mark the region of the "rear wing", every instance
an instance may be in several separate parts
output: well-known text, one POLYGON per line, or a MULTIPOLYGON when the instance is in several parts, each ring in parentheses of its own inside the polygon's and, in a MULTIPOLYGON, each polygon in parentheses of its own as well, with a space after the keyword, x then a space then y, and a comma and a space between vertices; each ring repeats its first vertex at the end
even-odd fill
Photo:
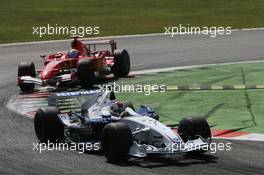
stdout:
POLYGON ((102 95, 103 93, 104 92, 99 89, 95 90, 77 91, 62 92, 54 93, 52 93, 48 98, 48 105, 57 107, 60 111, 60 112, 65 113, 72 111, 77 112, 81 112, 82 106, 83 104, 88 103, 98 96, 102 95))
POLYGON ((117 49, 116 42, 113 40, 96 40, 92 41, 83 41, 83 44, 87 46, 89 49, 90 50, 93 45, 94 50, 96 50, 96 45, 103 45, 110 44, 111 46, 111 50, 113 53, 115 49, 116 50, 117 49))
POLYGON ((93 41, 84 41, 82 42, 86 45, 99 45, 109 44, 113 44, 117 43, 113 40, 95 40, 93 41))

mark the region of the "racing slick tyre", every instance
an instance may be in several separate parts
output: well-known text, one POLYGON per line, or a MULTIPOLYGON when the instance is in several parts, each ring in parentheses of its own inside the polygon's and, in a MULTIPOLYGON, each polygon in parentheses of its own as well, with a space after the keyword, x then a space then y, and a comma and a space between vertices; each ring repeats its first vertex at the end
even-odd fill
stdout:
MULTIPOLYGON (((25 76, 37 77, 36 76, 35 66, 33 62, 20 62, 19 66, 18 67, 18 77, 25 76)), ((32 91, 34 89, 35 85, 36 84, 26 83, 18 82, 18 84, 22 92, 28 91, 32 91)))
POLYGON ((128 53, 127 50, 123 49, 124 50, 115 50, 114 53, 114 64, 112 68, 112 71, 115 77, 124 77, 128 75, 130 71, 130 58, 128 53))
POLYGON ((129 157, 128 156, 129 150, 133 143, 132 137, 132 133, 129 127, 124 123, 120 122, 115 122, 117 123, 110 123, 105 126, 102 131, 101 138, 101 144, 102 150, 104 154, 108 161, 113 162, 122 162, 127 161, 129 157))
POLYGON ((84 88, 88 88, 93 86, 95 80, 95 76, 93 68, 92 61, 87 59, 83 59, 83 60, 78 61, 77 66, 77 75, 80 82, 81 87, 84 88))
MULTIPOLYGON (((186 141, 196 139, 200 136, 204 139, 210 144, 211 142, 211 131, 208 123, 205 118, 199 117, 186 117, 188 118, 183 118, 179 123, 178 132, 184 142, 188 142, 186 141)), ((209 149, 201 149, 194 151, 188 153, 195 154, 199 153, 198 154, 206 152, 209 149)))
POLYGON ((37 110, 34 119, 34 123, 35 133, 40 142, 47 143, 48 141, 51 142, 59 142, 64 140, 64 127, 62 123, 58 117, 58 113, 59 113, 58 109, 55 107, 48 107, 46 108, 41 108, 37 110))

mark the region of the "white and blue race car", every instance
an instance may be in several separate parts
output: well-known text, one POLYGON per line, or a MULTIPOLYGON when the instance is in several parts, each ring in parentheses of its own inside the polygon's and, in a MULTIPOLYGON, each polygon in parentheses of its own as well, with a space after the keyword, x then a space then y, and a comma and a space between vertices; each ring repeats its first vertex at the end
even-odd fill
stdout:
POLYGON ((211 133, 210 128, 206 120, 200 117, 190 118, 185 118, 180 121, 178 127, 178 132, 165 125, 158 121, 159 117, 155 111, 151 107, 142 106, 136 111, 130 102, 121 102, 116 100, 114 94, 108 91, 95 90, 83 91, 54 93, 48 99, 50 107, 37 109, 34 120, 35 131, 36 135, 40 142, 49 142, 80 143, 97 143, 107 159, 112 162, 118 162, 128 160, 130 156, 139 157, 147 157, 150 155, 162 156, 172 155, 180 153, 203 153, 207 151, 211 142, 211 133))

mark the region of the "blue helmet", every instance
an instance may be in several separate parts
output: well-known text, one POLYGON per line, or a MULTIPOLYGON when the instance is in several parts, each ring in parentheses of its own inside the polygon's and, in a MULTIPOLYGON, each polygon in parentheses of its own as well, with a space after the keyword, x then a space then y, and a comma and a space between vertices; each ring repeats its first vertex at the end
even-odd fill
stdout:
POLYGON ((69 58, 77 58, 79 55, 80 54, 78 50, 74 49, 72 49, 67 53, 69 54, 67 54, 69 58))

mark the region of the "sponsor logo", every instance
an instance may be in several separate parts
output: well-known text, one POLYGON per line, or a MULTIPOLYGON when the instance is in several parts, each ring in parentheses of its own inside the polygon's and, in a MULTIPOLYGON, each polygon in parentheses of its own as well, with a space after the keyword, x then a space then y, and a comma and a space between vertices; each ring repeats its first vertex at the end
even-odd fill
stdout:
POLYGON ((89 91, 83 91, 69 92, 55 93, 56 96, 61 97, 66 97, 75 96, 86 95, 90 95, 95 94, 101 92, 101 90, 91 90, 89 91))

